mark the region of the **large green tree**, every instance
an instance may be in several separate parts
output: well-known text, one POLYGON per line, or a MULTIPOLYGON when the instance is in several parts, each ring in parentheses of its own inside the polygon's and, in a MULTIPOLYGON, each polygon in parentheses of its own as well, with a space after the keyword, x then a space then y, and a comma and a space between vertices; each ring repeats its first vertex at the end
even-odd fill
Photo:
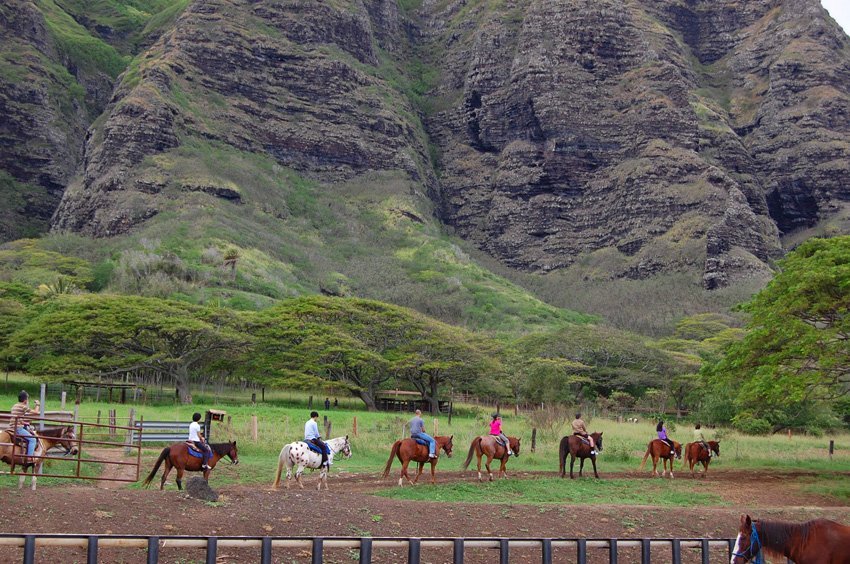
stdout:
POLYGON ((58 295, 32 307, 27 323, 12 334, 4 354, 8 357, 19 359, 24 369, 34 373, 61 376, 73 374, 116 375, 143 368, 160 373, 172 381, 182 402, 191 402, 190 382, 201 369, 214 364, 220 370, 222 362, 229 361, 237 365, 241 354, 249 347, 250 339, 238 329, 241 322, 235 313, 224 310, 206 309, 175 301, 128 296, 83 294, 79 295, 58 295))
POLYGON ((850 391, 850 243, 850 236, 808 240, 784 259, 774 280, 742 308, 752 315, 746 338, 729 346, 724 358, 715 364, 705 367, 702 374, 710 388, 721 400, 722 413, 744 429, 777 431, 789 427, 806 427, 818 422, 813 420, 850 391))

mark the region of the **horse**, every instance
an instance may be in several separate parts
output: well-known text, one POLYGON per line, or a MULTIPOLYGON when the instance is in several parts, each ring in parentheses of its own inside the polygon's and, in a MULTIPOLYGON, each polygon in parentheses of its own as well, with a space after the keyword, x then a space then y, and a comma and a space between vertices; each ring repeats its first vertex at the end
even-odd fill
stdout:
POLYGON ((424 464, 429 461, 431 465, 431 483, 435 485, 435 470, 439 457, 439 451, 443 450, 448 457, 452 456, 453 436, 438 436, 434 437, 437 444, 436 449, 437 458, 429 458, 428 446, 418 444, 414 439, 408 438, 396 441, 392 447, 390 455, 383 474, 384 478, 388 477, 393 460, 397 457, 402 464, 401 474, 399 480, 399 486, 403 486, 403 479, 406 478, 411 485, 416 483, 423 472, 424 464), (418 462, 418 471, 415 479, 411 480, 407 472, 408 465, 411 461, 418 462))
POLYGON ((36 491, 37 475, 41 473, 41 469, 44 462, 43 458, 49 450, 57 445, 61 445, 65 450, 65 455, 75 455, 80 451, 76 445, 77 438, 72 425, 63 426, 40 430, 36 432, 37 444, 34 453, 35 462, 28 461, 26 455, 26 446, 12 445, 14 433, 10 430, 0 431, 0 460, 10 465, 14 471, 15 465, 21 465, 23 473, 19 477, 19 489, 23 488, 28 468, 31 475, 31 489, 36 491))
POLYGON ((692 477, 695 477, 694 468, 697 463, 702 463, 704 469, 701 477, 705 477, 712 457, 709 453, 713 452, 716 456, 720 456, 720 448, 719 441, 707 441, 709 451, 700 442, 688 443, 684 448, 684 457, 683 464, 689 465, 690 470, 692 477))
POLYGON ((208 462, 209 468, 202 470, 202 459, 189 454, 189 447, 184 440, 164 448, 151 472, 143 482, 144 487, 149 487, 161 464, 165 461, 165 466, 161 481, 160 489, 163 490, 168 475, 172 468, 176 468, 177 472, 176 482, 178 490, 182 490, 182 479, 185 471, 202 471, 204 479, 208 481, 210 473, 220 459, 226 456, 231 460, 231 464, 238 464, 238 453, 235 441, 222 443, 209 443, 212 455, 208 462))
POLYGON ((763 563, 762 554, 778 558, 787 558, 798 564, 850 564, 850 527, 827 519, 818 519, 802 523, 792 523, 763 520, 752 520, 749 515, 741 515, 739 532, 730 559, 730 564, 742 564, 752 560, 759 564, 763 563))
MULTIPOLYGON (((463 465, 463 469, 466 470, 471 462, 473 455, 477 455, 477 460, 478 480, 482 482, 481 465, 482 457, 486 455, 487 459, 485 465, 489 478, 489 482, 494 480, 490 465, 494 459, 500 460, 499 476, 507 479, 506 465, 509 458, 507 454, 507 449, 492 435, 478 436, 473 440, 469 450, 467 458, 463 465)), ((520 438, 510 436, 508 439, 511 449, 516 456, 519 456, 520 450, 520 438)))
MULTIPOLYGON (((574 480, 574 463, 576 458, 580 458, 580 467, 579 476, 582 477, 583 473, 583 466, 586 458, 590 458, 592 463, 595 477, 599 478, 596 465, 596 455, 591 453, 591 449, 590 444, 577 435, 574 434, 563 437, 560 443, 559 454, 559 469, 561 478, 565 478, 566 455, 570 453, 570 478, 574 480)), ((589 435, 593 438, 597 451, 601 451, 603 447, 603 432, 596 432, 589 435)))
MULTIPOLYGON (((301 478, 305 468, 315 469, 320 468, 322 457, 319 453, 311 450, 304 441, 297 441, 284 446, 280 453, 277 471, 273 487, 279 490, 282 471, 286 466, 286 488, 289 489, 293 466, 297 466, 295 477, 296 481, 300 487, 304 488, 301 478)), ((329 449, 328 460, 330 464, 333 460, 335 455, 340 452, 347 458, 351 458, 351 447, 347 435, 325 441, 329 449)), ((328 467, 321 467, 319 483, 317 488, 320 492, 323 484, 328 489, 327 479, 328 467)))
POLYGON ((657 471, 657 463, 660 458, 663 462, 663 470, 660 476, 665 476, 667 469, 668 460, 670 464, 670 478, 673 479, 673 458, 681 459, 681 444, 676 441, 670 441, 675 445, 673 449, 665 442, 660 439, 653 439, 648 445, 647 450, 640 465, 640 469, 643 470, 648 458, 651 454, 653 462, 653 473, 659 475, 657 471))

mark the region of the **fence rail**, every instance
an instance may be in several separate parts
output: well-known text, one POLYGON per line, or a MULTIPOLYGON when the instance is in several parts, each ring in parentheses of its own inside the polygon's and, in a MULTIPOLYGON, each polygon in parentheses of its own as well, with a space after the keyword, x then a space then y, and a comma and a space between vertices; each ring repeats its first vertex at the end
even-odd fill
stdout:
POLYGON ((23 548, 23 564, 34 564, 37 549, 43 547, 75 547, 87 550, 87 564, 97 564, 98 550, 110 548, 132 548, 147 549, 147 564, 159 563, 160 550, 166 548, 205 549, 207 563, 216 563, 218 548, 237 548, 257 551, 260 563, 271 564, 274 550, 296 549, 310 551, 312 564, 322 564, 325 549, 343 549, 358 550, 360 564, 371 564, 375 549, 407 549, 408 564, 420 564, 422 548, 436 548, 451 549, 454 564, 463 564, 466 549, 492 549, 498 551, 500 564, 507 564, 510 560, 510 550, 516 548, 538 550, 543 564, 551 564, 555 550, 569 549, 575 551, 578 564, 586 564, 588 548, 607 550, 610 564, 618 564, 618 549, 640 549, 642 564, 649 564, 655 548, 668 552, 660 561, 681 564, 683 549, 699 550, 702 564, 709 564, 711 548, 720 549, 728 560, 734 545, 734 539, 589 539, 567 538, 430 538, 288 537, 220 537, 113 535, 14 534, 4 533, 0 535, 0 546, 23 548))

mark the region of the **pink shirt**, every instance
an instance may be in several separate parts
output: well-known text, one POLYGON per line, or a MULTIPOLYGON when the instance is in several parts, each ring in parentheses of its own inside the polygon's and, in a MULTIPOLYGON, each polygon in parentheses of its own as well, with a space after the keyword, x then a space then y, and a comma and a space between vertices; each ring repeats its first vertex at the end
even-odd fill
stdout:
POLYGON ((490 434, 493 435, 497 435, 501 434, 501 420, 495 420, 490 423, 490 434))

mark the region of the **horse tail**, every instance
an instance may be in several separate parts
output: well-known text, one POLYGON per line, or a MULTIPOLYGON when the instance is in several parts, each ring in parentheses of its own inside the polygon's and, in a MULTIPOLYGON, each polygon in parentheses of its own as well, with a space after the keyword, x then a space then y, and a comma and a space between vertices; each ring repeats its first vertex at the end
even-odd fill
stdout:
POLYGON ((643 470, 651 451, 651 448, 652 442, 650 442, 647 447, 647 450, 644 456, 640 466, 640 470, 643 470))
POLYGON ((386 465, 383 475, 385 479, 389 474, 392 463, 394 459, 398 455, 402 441, 398 439, 393 445, 390 456, 386 465))
POLYGON ((155 465, 150 473, 143 482, 144 487, 148 487, 152 481, 160 467, 163 461, 170 456, 170 447, 165 447, 162 451, 155 465))
POLYGON ((280 484, 280 480, 282 473, 283 468, 285 464, 289 466, 291 445, 288 444, 283 447, 279 456, 278 465, 275 479, 273 485, 274 488, 278 488, 280 484))
POLYGON ((474 439, 470 447, 467 458, 463 464, 463 470, 467 470, 468 467, 471 462, 472 458, 475 453, 476 447, 480 447, 481 437, 479 436, 474 439))

